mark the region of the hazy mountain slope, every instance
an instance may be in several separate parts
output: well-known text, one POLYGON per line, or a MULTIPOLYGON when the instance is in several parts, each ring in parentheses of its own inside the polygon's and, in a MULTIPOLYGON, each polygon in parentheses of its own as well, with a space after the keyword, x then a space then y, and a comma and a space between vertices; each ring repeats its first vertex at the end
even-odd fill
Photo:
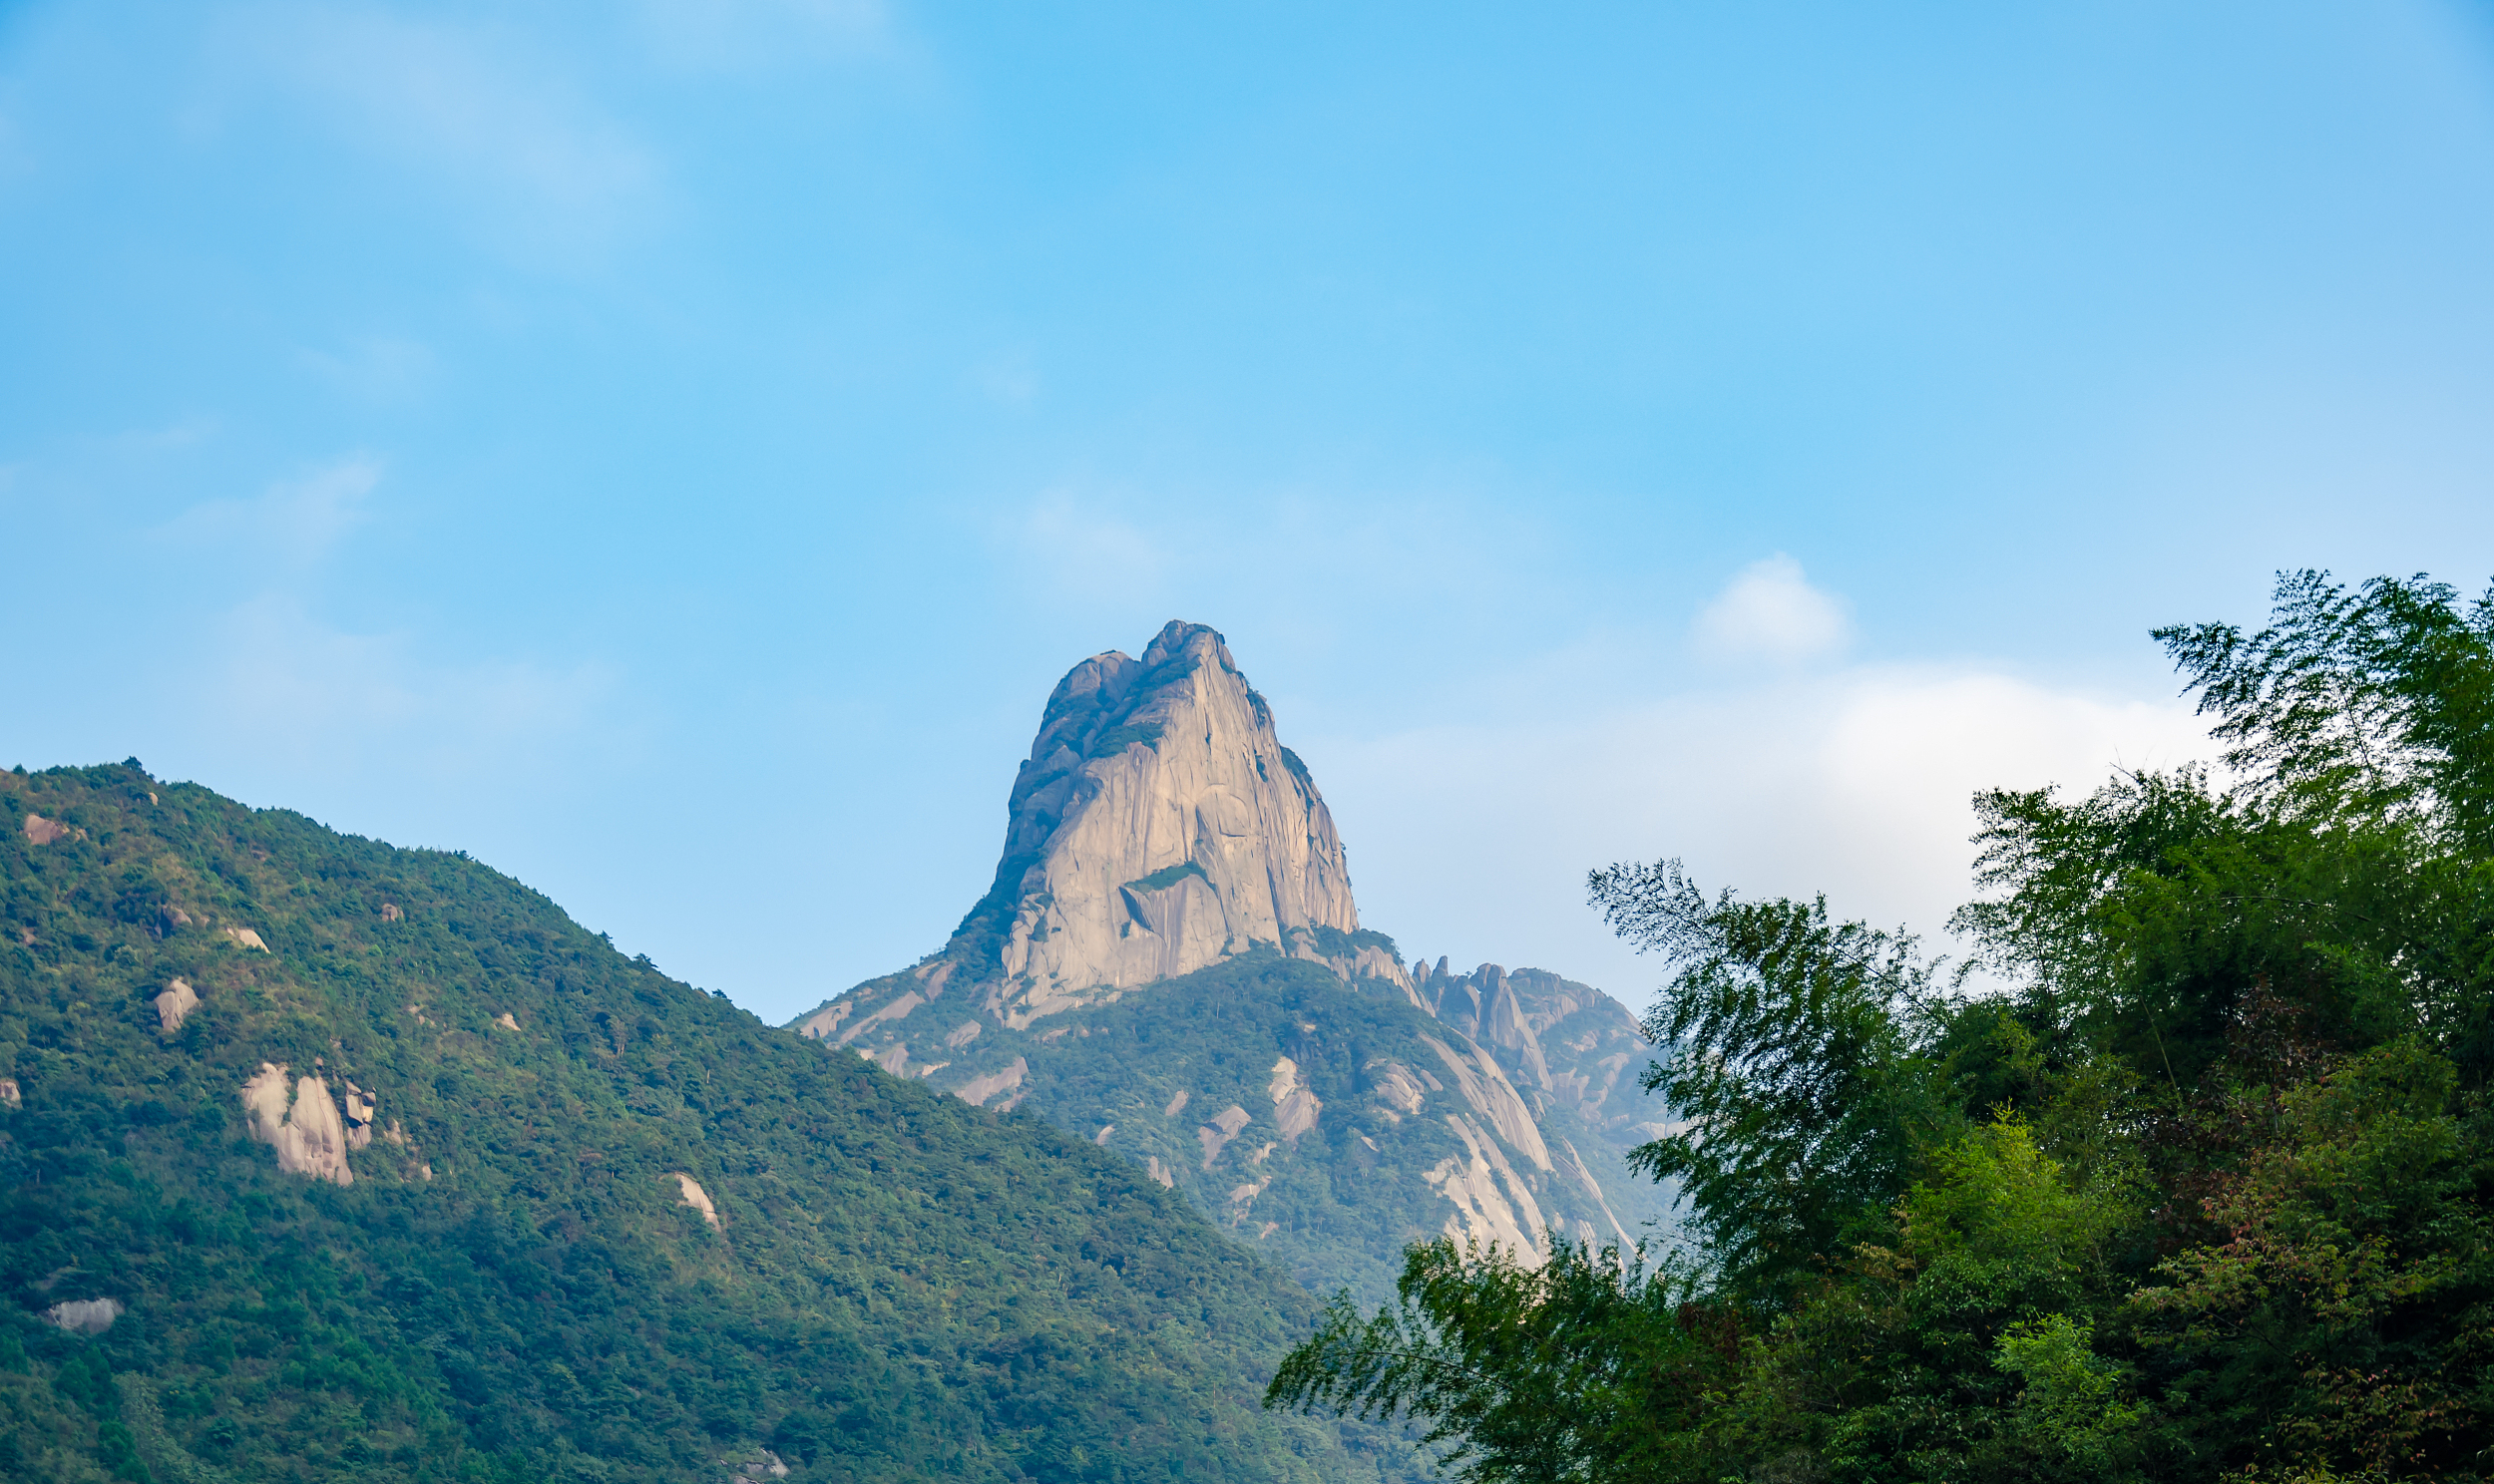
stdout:
MULTIPOLYGON (((1403 1246, 1453 1230, 1526 1250, 1552 1225, 1570 1237, 1606 1243, 1645 1234, 1641 1222, 1657 1214, 1654 1188, 1611 1169, 1627 1203, 1605 1197, 1595 1165, 1610 1154, 1568 1108, 1549 1107, 1536 1118, 1529 1094, 1506 1078, 1482 1049, 1411 1005, 1399 990, 1373 978, 1345 982, 1321 966, 1271 953, 1241 956, 1051 1023, 1046 1032, 1002 1031, 974 1065, 1022 1073, 996 1095, 1132 1159, 1321 1293, 1349 1284, 1371 1303, 1390 1292, 1403 1246)), ((985 1090, 976 1077, 962 1086, 972 1096, 985 1090)))
POLYGON ((1008 804, 1007 836, 994 886, 942 949, 908 970, 862 983, 791 1023, 797 1031, 988 1107, 1021 1108, 1087 1137, 1120 1122, 1108 1142, 1322 1291, 1348 1284, 1379 1298, 1407 1242, 1449 1231, 1529 1251, 1551 1227, 1576 1240, 1636 1240, 1663 1216, 1662 1193, 1627 1170, 1624 1152, 1651 1137, 1658 1114, 1637 1085, 1644 1047, 1632 1016, 1601 992, 1536 970, 1406 970, 1390 937, 1361 928, 1343 847, 1309 767, 1279 742, 1273 714, 1211 628, 1171 621, 1136 660, 1112 651, 1077 663, 1052 692, 1008 804))
POLYGON ((1256 1384, 1308 1317, 1307 1298, 1117 1157, 1024 1119, 1006 1119, 782 1033, 615 951, 537 895, 461 857, 340 837, 284 811, 253 812, 195 787, 157 785, 130 766, 0 777, 0 1278, 12 1299, 0 1324, 0 1470, 35 1479, 714 1480, 764 1467, 771 1447, 804 1479, 1340 1479, 1409 1471, 1404 1445, 1259 1412, 1256 1384), (45 1316, 92 1314, 108 1300, 123 1310, 101 1334, 74 1333, 45 1316))

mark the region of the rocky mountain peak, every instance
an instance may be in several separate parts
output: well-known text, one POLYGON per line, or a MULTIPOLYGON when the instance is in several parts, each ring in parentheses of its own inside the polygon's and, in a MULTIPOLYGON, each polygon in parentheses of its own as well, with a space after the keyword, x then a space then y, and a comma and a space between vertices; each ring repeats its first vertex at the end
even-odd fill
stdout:
POLYGON ((1012 1026, 1263 947, 1329 963, 1346 976, 1363 973, 1409 985, 1389 940, 1361 931, 1344 852, 1329 811, 1305 764, 1278 741, 1271 708, 1242 675, 1219 631, 1173 619, 1136 658, 1114 650, 1082 660, 1053 689, 1010 797, 1007 836, 995 886, 964 921, 944 954, 989 984, 984 1007, 1012 1026))

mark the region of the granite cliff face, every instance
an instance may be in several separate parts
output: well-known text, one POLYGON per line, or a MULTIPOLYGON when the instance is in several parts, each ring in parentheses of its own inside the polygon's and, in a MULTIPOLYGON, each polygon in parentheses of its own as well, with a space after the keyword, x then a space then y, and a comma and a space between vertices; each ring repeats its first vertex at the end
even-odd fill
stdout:
POLYGON ((1312 959, 1347 958, 1354 969, 1401 980, 1401 965, 1375 942, 1362 942, 1348 870, 1333 819, 1304 764, 1278 741, 1270 708, 1241 675, 1220 633, 1172 620, 1136 660, 1114 650, 1080 662, 1056 686, 1009 801, 1009 827, 996 885, 955 936, 968 967, 993 969, 983 1006, 1012 1028, 1088 1003, 1102 994, 1180 975, 1261 946, 1312 959))
POLYGON ((1663 1213, 1659 1192, 1627 1171, 1623 1154, 1660 1126, 1636 1079, 1643 1047, 1632 1015, 1602 992, 1539 970, 1401 963, 1392 939, 1360 927, 1341 840, 1308 768, 1277 739, 1273 715, 1211 628, 1171 621, 1137 659, 1113 651, 1082 661, 1056 685, 1010 797, 1006 843, 994 885, 943 948, 910 969, 858 985, 790 1026, 993 1110, 1029 1110, 1128 1156, 1241 1235, 1273 1247, 1311 1287, 1383 1290, 1404 1244, 1443 1233, 1496 1243, 1531 1262, 1547 1251, 1549 1233, 1595 1242, 1632 1241, 1663 1213))

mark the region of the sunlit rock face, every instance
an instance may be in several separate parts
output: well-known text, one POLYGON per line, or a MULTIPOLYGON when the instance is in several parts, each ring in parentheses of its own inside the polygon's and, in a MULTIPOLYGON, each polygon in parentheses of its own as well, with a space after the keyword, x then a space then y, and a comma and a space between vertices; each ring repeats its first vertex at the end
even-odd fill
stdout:
POLYGON ((987 1007, 1014 1028, 1115 991, 1183 974, 1261 945, 1401 982, 1404 972, 1391 954, 1347 940, 1360 927, 1344 853, 1329 811, 1303 763, 1277 740, 1271 709, 1240 672, 1220 634, 1205 626, 1171 621, 1137 660, 1113 650, 1078 663, 1055 688, 1009 802, 1009 826, 996 886, 964 924, 955 943, 995 954, 987 1007))
MULTIPOLYGON (((355 1178, 347 1163, 348 1137, 346 1125, 322 1077, 307 1075, 289 1082, 287 1066, 263 1062, 259 1071, 239 1089, 251 1138, 275 1149, 280 1170, 344 1186, 353 1184, 355 1178)), ((367 1121, 370 1115, 369 1101, 357 1102, 367 1121)))

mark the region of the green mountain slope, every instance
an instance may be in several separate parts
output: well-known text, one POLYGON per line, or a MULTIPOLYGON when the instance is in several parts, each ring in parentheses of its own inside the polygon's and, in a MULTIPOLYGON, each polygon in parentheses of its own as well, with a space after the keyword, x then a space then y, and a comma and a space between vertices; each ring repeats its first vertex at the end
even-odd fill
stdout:
MULTIPOLYGON (((1368 1304, 1390 1298, 1406 1245, 1468 1229, 1513 1250, 1538 1240, 1546 1227, 1595 1246, 1649 1237, 1664 1215, 1661 1191, 1625 1170, 1612 1132, 1590 1124, 1572 1108, 1541 1099, 1487 1047, 1415 1005, 1402 987, 1374 977, 1342 979, 1332 967, 1263 948, 1019 1029, 973 1018, 943 995, 910 1021, 962 1022, 960 1044, 915 1051, 890 1033, 852 1044, 888 1071, 1044 1119, 1134 1161, 1320 1295, 1347 1286, 1368 1304)), ((912 970, 852 990, 867 1005, 925 993, 926 977, 912 970)))
POLYGON ((396 849, 146 777, 135 765, 0 777, 0 1475, 50 1480, 622 1480, 769 1478, 774 1454, 797 1479, 1281 1480, 1408 1478, 1411 1450, 1385 1435, 1262 1415, 1254 1398, 1273 1360, 1309 1323, 1307 1297, 1115 1155, 1027 1118, 1002 1117, 782 1032, 615 951, 540 896, 458 855, 396 849), (95 1335, 56 1323, 109 1306, 120 1315, 95 1335))

